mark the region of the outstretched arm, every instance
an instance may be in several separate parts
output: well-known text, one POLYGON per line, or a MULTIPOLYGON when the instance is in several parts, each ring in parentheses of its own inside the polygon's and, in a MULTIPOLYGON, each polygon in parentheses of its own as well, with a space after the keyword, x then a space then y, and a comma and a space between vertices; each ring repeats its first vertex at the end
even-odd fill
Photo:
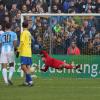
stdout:
POLYGON ((40 69, 41 71, 46 72, 48 70, 49 66, 46 66, 42 69, 40 69))
POLYGON ((45 57, 49 56, 48 55, 48 53, 46 51, 42 50, 41 49, 40 55, 44 56, 45 57))

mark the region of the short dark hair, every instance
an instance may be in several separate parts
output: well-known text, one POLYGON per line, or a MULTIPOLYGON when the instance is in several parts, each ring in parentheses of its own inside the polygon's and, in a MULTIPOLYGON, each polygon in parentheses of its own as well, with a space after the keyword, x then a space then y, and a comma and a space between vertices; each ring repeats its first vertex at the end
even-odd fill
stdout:
POLYGON ((0 5, 3 5, 4 7, 4 5, 3 1, 0 1, 0 5))
POLYGON ((24 21, 22 24, 23 29, 24 28, 28 28, 28 21, 24 21))
POLYGON ((11 27, 11 23, 6 22, 5 25, 5 29, 10 29, 11 27))

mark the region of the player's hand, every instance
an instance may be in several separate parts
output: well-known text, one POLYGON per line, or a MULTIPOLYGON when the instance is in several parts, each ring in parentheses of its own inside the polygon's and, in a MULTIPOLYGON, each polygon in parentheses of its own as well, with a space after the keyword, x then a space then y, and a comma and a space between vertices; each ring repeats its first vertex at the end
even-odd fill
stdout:
POLYGON ((43 71, 43 69, 39 69, 42 71, 43 71))
POLYGON ((44 72, 46 71, 44 69, 39 69, 44 72))
POLYGON ((19 53, 17 49, 17 48, 14 49, 15 53, 17 59, 19 57, 19 53))
POLYGON ((16 52, 16 58, 20 57, 19 56, 19 52, 16 52))
POLYGON ((43 72, 46 72, 48 70, 44 69, 39 69, 43 72))

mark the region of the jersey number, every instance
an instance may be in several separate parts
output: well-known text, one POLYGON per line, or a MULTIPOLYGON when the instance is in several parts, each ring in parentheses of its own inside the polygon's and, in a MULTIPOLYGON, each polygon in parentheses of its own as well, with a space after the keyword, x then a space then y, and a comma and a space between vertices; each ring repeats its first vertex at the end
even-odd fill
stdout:
POLYGON ((10 42, 11 38, 11 35, 7 34, 5 35, 4 36, 4 43, 6 43, 10 42))

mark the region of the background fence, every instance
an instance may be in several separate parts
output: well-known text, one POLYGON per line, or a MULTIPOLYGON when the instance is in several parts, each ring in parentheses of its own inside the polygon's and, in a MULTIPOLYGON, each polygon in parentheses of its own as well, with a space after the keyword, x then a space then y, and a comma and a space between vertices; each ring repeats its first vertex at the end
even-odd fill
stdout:
MULTIPOLYGON (((64 15, 58 16, 60 15, 35 15, 25 14, 23 15, 22 16, 22 20, 28 20, 29 24, 29 29, 33 37, 33 41, 32 46, 33 53, 38 53, 41 48, 46 48, 47 51, 51 54, 61 54, 61 55, 65 54, 69 54, 68 52, 68 48, 72 48, 72 42, 75 42, 75 47, 77 47, 79 49, 80 53, 80 55, 99 55, 100 53, 100 20, 100 16, 96 16, 90 15, 91 16, 85 15, 76 15, 70 16, 64 15)), ((70 55, 74 55, 75 54, 70 53, 70 55)), ((71 52, 71 50, 69 51, 71 52)))

